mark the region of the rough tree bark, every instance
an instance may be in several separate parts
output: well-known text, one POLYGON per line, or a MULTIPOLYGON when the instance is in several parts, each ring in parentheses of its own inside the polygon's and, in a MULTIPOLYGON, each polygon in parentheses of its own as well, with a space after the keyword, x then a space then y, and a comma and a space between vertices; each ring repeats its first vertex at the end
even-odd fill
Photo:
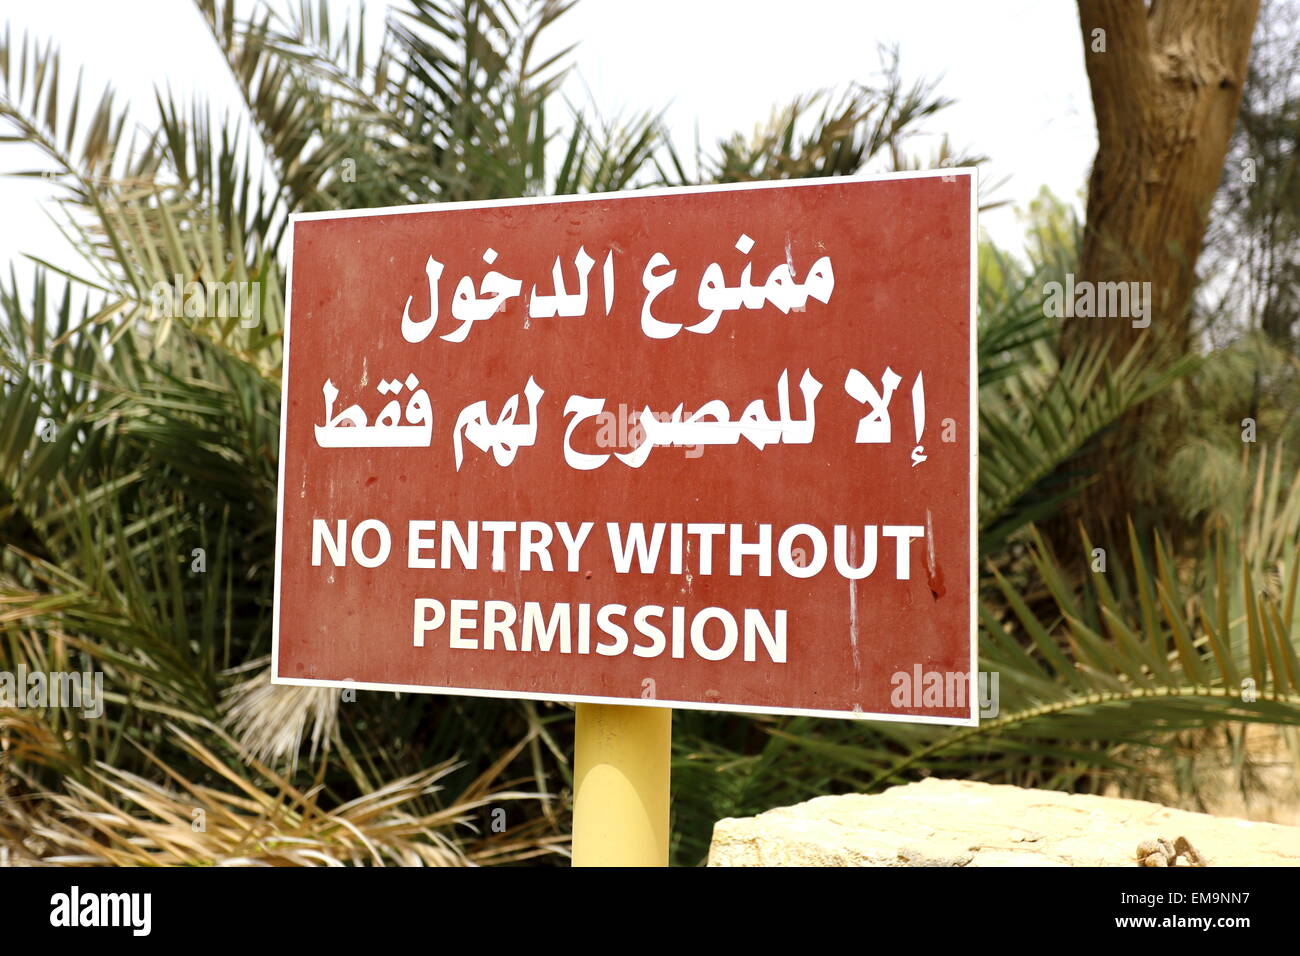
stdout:
MULTIPOLYGON (((1064 354, 1108 339, 1111 358, 1116 361, 1139 342, 1139 348, 1184 353, 1191 347, 1190 312, 1196 261, 1199 255, 1211 202, 1218 187, 1243 90, 1258 0, 1077 0, 1099 144, 1089 183, 1085 230, 1077 281, 1150 283, 1149 326, 1134 327, 1131 317, 1066 319, 1061 333, 1064 354)), ((1099 471, 1099 481, 1082 496, 1078 518, 1105 537, 1114 537, 1134 505, 1134 483, 1123 478, 1123 453, 1141 422, 1140 412, 1122 423, 1088 464, 1099 471)))

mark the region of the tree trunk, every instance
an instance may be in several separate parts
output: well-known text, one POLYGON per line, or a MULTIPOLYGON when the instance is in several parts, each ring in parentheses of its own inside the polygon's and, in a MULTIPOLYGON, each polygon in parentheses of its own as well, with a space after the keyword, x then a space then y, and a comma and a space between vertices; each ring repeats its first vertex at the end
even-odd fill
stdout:
MULTIPOLYGON (((1060 346, 1064 354, 1108 341, 1112 362, 1133 349, 1183 354, 1191 347, 1190 312, 1195 267, 1204 235, 1209 207, 1218 187, 1243 90, 1258 0, 1078 0, 1085 58, 1097 124, 1099 146, 1090 177, 1085 230, 1076 284, 1087 282, 1098 292, 1102 283, 1138 283, 1127 315, 1065 319, 1060 346)), ((1100 479, 1080 497, 1078 518, 1112 541, 1136 503, 1134 481, 1125 480, 1123 464, 1141 424, 1141 411, 1122 422, 1088 463, 1100 479)))

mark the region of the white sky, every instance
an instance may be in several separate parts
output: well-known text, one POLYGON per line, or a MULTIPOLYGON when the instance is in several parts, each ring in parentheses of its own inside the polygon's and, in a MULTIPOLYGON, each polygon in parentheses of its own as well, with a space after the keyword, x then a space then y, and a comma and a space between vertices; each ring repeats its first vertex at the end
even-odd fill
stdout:
MULTIPOLYGON (((692 157, 697 126, 705 147, 732 130, 747 131, 797 94, 872 79, 879 65, 878 45, 898 45, 904 79, 938 78, 937 92, 957 101, 930 121, 912 151, 929 159, 946 133, 955 148, 988 155, 985 180, 1009 180, 986 197, 1024 205, 1044 186, 1077 203, 1096 144, 1076 9, 1071 0, 918 0, 900 3, 876 0, 582 0, 553 27, 555 41, 579 43, 566 95, 581 103, 591 98, 606 115, 663 107, 681 154, 692 157)), ((196 93, 235 113, 243 109, 234 83, 191 0, 0 0, 0 16, 14 32, 55 39, 62 52, 65 82, 82 67, 84 110, 92 108, 106 83, 133 106, 132 116, 147 123, 155 116, 153 87, 170 85, 182 100, 196 93)), ((76 260, 46 213, 51 189, 38 180, 0 178, 0 266, 28 252, 68 266, 76 260)), ((1020 226, 1011 207, 988 212, 980 222, 999 243, 1020 249, 1020 226)), ((34 152, 0 143, 0 173, 40 167, 34 152)), ((388 4, 371 0, 367 14, 377 32, 388 4)), ((330 0, 341 17, 357 5, 349 0, 330 0)))

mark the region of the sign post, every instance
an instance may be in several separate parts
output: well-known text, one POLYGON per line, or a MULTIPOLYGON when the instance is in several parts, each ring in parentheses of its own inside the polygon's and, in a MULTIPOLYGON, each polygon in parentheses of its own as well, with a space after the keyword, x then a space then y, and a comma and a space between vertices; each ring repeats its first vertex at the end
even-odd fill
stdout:
POLYGON ((574 859, 578 865, 666 863, 671 709, 689 709, 971 725, 977 722, 975 616, 975 393, 976 187, 974 170, 944 171, 301 214, 292 217, 283 381, 272 681, 281 684, 531 699, 577 703, 574 859))
POLYGON ((668 865, 671 726, 671 709, 578 703, 576 716, 573 830, 573 866, 636 866, 659 867, 668 865))

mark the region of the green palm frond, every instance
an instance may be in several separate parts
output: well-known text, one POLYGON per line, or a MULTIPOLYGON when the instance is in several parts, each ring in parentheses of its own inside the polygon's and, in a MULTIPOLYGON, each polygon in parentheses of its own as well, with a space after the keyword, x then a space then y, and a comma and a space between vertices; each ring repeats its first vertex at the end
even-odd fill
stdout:
POLYGON ((1136 345, 1119 363, 1112 362, 1107 349, 1100 346, 1076 353, 1063 361, 1040 340, 1032 346, 1036 359, 980 388, 979 403, 980 438, 979 509, 981 552, 987 554, 1001 547, 1016 531, 1055 512, 1063 500, 1076 493, 1090 479, 1086 473, 1070 473, 1067 463, 1126 413, 1196 366, 1195 356, 1186 356, 1164 367, 1155 367, 1136 345))
MULTIPOLYGON (((340 31, 332 30, 327 3, 303 0, 287 22, 266 7, 256 6, 251 16, 240 17, 236 0, 196 0, 196 5, 228 63, 274 169, 280 197, 289 211, 337 208, 341 161, 348 158, 361 167, 364 185, 373 188, 378 178, 365 175, 375 167, 369 161, 379 149, 389 157, 396 157, 408 143, 383 83, 388 63, 386 45, 373 65, 365 61, 364 12, 340 31)), ((384 206, 412 200, 399 192, 403 177, 393 176, 384 206)))
POLYGON ((1173 559, 1158 536, 1152 541, 1153 560, 1131 530, 1129 564, 1120 566, 1112 554, 1106 571, 1094 571, 1079 594, 1037 535, 1031 554, 1034 587, 1029 592, 996 570, 980 608, 982 672, 997 676, 997 711, 974 727, 938 732, 923 726, 883 724, 829 731, 804 720, 768 729, 782 748, 792 746, 828 760, 836 768, 829 776, 838 785, 870 790, 904 781, 919 771, 1061 786, 1089 773, 1121 773, 1132 768, 1128 750, 1158 748, 1174 733, 1234 721, 1300 726, 1300 666, 1297 662, 1297 547, 1287 557, 1282 580, 1239 554, 1221 537, 1207 557, 1208 575, 1194 590, 1173 569, 1173 559))
POLYGON ((52 42, 42 45, 23 35, 16 42, 7 24, 0 40, 0 117, 16 131, 5 139, 32 143, 55 165, 53 170, 25 172, 17 175, 49 176, 68 188, 80 202, 92 203, 96 183, 104 179, 147 177, 151 176, 149 151, 127 132, 128 110, 117 108, 111 88, 105 89, 93 110, 83 102, 79 76, 69 94, 60 81, 62 73, 60 57, 52 42))
MULTIPOLYGON (((882 83, 878 86, 856 85, 836 96, 826 90, 798 97, 776 112, 749 137, 738 134, 719 143, 716 156, 705 158, 700 177, 713 182, 738 182, 835 176, 860 172, 879 156, 888 156, 893 169, 914 168, 914 161, 905 156, 904 145, 922 122, 947 107, 952 101, 935 93, 935 83, 921 80, 909 85, 903 81, 896 51, 882 51, 882 83)), ((946 165, 976 165, 983 157, 945 154, 946 165)), ((681 171, 681 161, 675 161, 676 170, 681 171)))

